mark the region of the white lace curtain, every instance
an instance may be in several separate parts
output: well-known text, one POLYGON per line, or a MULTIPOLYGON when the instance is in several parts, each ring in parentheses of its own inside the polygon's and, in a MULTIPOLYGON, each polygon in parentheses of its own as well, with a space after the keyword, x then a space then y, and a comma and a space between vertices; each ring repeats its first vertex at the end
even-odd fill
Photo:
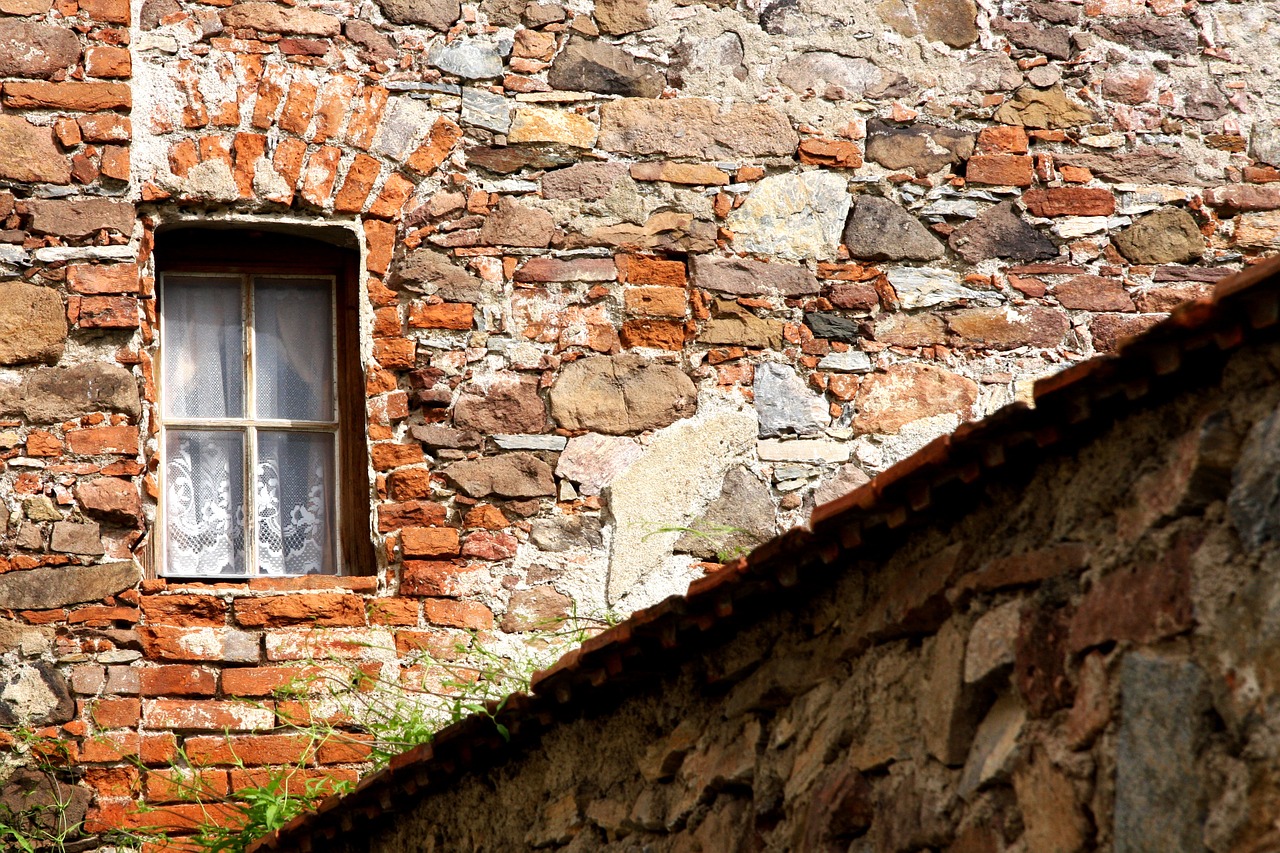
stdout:
POLYGON ((331 282, 258 277, 249 284, 251 299, 246 303, 240 277, 166 276, 163 291, 163 389, 165 432, 165 496, 166 572, 171 575, 296 575, 334 572, 334 459, 336 438, 334 400, 331 282), (246 458, 251 450, 254 462, 251 489, 246 458), (247 340, 254 342, 247 369, 245 356, 247 340))

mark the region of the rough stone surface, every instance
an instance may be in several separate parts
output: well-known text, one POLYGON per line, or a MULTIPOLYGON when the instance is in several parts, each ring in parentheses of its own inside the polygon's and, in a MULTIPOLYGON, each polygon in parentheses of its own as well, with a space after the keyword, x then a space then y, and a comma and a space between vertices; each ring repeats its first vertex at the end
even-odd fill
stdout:
POLYGON ((9 115, 0 115, 0 177, 16 181, 31 181, 64 184, 70 183, 72 174, 70 165, 58 149, 52 129, 33 125, 21 116, 9 115))
POLYGON ((877 119, 867 121, 866 134, 866 158, 891 170, 912 168, 920 175, 929 174, 967 159, 974 151, 974 134, 928 124, 902 128, 877 119))
POLYGON ((1028 224, 1017 215, 1012 202, 1004 202, 989 209, 974 219, 956 228, 949 238, 949 246, 967 260, 975 263, 984 258, 997 257, 1030 260, 1053 258, 1058 255, 1058 250, 1051 240, 1028 224))
POLYGON ((483 384, 472 383, 463 387, 454 406, 454 423, 458 428, 483 433, 541 433, 548 427, 546 408, 539 394, 537 377, 497 374, 483 384))
POLYGON ((82 199, 78 200, 43 200, 28 202, 33 230, 41 233, 77 237, 87 236, 101 229, 114 230, 126 235, 132 234, 135 220, 135 212, 133 204, 107 199, 82 199))
POLYGON ((709 505, 704 513, 689 523, 688 529, 674 544, 674 550, 679 553, 687 553, 700 558, 721 561, 744 555, 773 536, 775 529, 775 509, 767 486, 742 466, 730 470, 725 477, 721 494, 709 505))
POLYGON ((633 439, 627 437, 588 433, 570 439, 557 461, 556 475, 570 480, 577 485, 578 493, 585 495, 598 495, 612 480, 643 455, 644 448, 633 439))
POLYGON ((599 144, 605 150, 626 154, 713 159, 773 155, 791 155, 799 139, 782 114, 765 105, 736 105, 722 112, 713 101, 693 98, 666 100, 625 98, 602 105, 599 144))
POLYGON ((889 200, 870 196, 859 196, 854 204, 853 213, 844 229, 843 239, 852 257, 873 260, 936 260, 944 255, 943 245, 913 216, 900 206, 889 200))
POLYGON ((26 20, 6 19, 0 22, 0 76, 47 79, 56 73, 74 66, 81 55, 81 45, 72 30, 26 20))
POLYGON ((541 181, 543 196, 549 199, 581 199, 585 201, 594 201, 604 198, 610 194, 618 183, 627 173, 627 166, 619 163, 582 163, 544 174, 541 181))
POLYGON ((607 600, 614 605, 641 588, 643 583, 661 579, 680 532, 678 528, 685 527, 710 504, 719 493, 728 469, 738 463, 755 438, 757 427, 755 414, 746 409, 702 409, 696 416, 680 421, 654 435, 645 455, 609 486, 605 494, 614 536, 610 549, 607 600))
POLYGON ((440 31, 444 31, 450 28, 460 15, 461 8, 458 0, 379 0, 378 5, 386 17, 393 22, 403 24, 424 24, 440 31))
POLYGON ((515 633, 554 630, 556 626, 569 616, 573 602, 566 596, 558 592, 551 586, 544 585, 514 592, 508 605, 508 609, 499 626, 503 631, 515 633))
POLYGON ((851 202, 844 179, 835 174, 815 171, 792 175, 783 175, 765 178, 752 189, 744 203, 728 217, 727 226, 735 233, 734 246, 740 250, 796 260, 833 258, 836 253, 841 233, 851 202))
POLYGON ((62 301, 56 290, 13 281, 0 283, 0 364, 9 365, 36 362, 55 362, 62 356, 67 332, 67 326, 62 301))
POLYGON ((923 35, 927 39, 942 42, 953 48, 965 47, 977 39, 978 33, 975 21, 978 8, 972 0, 890 0, 880 6, 879 12, 889 24, 902 35, 909 36, 923 35))
POLYGON ((656 69, 646 63, 640 62, 626 52, 607 43, 573 38, 556 57, 548 74, 548 83, 555 89, 594 92, 644 98, 658 97, 666 83, 656 69))
POLYGON ((438 44, 427 56, 428 63, 446 73, 468 79, 482 79, 496 77, 502 74, 503 68, 502 59, 495 46, 482 41, 463 38, 449 44, 438 44))
POLYGON ((822 287, 809 269, 801 265, 763 262, 746 258, 693 255, 689 261, 694 285, 716 292, 747 296, 774 293, 787 296, 815 295, 822 287))
POLYGON ((864 379, 856 399, 857 413, 852 424, 856 431, 867 433, 893 434, 909 422, 941 414, 958 414, 963 421, 970 417, 978 394, 977 385, 970 380, 938 367, 913 364, 898 364, 888 368, 882 373, 871 374, 864 379))
POLYGON ((594 548, 603 544, 600 519, 590 516, 577 515, 559 519, 541 521, 533 525, 530 534, 530 540, 539 550, 556 553, 567 551, 574 548, 594 548))
POLYGON ((781 347, 783 331, 782 322, 760 318, 753 314, 745 307, 729 300, 716 300, 712 309, 712 319, 706 323, 698 340, 704 343, 736 345, 777 349, 781 347))
POLYGON ((549 245, 556 229, 550 213, 504 198, 486 220, 479 237, 483 242, 496 245, 523 247, 545 247, 549 245))
POLYGON ((870 477, 855 463, 848 463, 841 466, 835 475, 821 483, 814 491, 814 504, 818 506, 841 497, 864 485, 870 481, 870 477))
MULTIPOLYGON (((51 725, 68 722, 75 716, 75 704, 65 679, 52 665, 43 661, 20 665, 7 674, 7 678, 0 691, 0 725, 26 727, 51 725)), ((9 798, 0 796, 0 803, 9 798)))
POLYGON ((101 363, 92 363, 68 367, 40 369, 29 372, 21 386, 0 386, 0 411, 23 416, 33 423, 56 423, 94 412, 116 412, 136 418, 141 410, 137 382, 129 371, 119 366, 101 363))
POLYGON ((764 363, 756 368, 753 388, 756 413, 759 419, 759 437, 770 437, 791 433, 802 436, 819 435, 830 420, 825 403, 822 398, 814 394, 791 367, 774 363, 764 363))
POLYGON ((554 480, 551 467, 532 453, 517 452, 470 461, 455 462, 444 469, 444 474, 465 493, 474 498, 483 498, 491 495, 504 498, 533 498, 555 495, 554 480))
POLYGON ((996 111, 994 120, 1003 124, 1045 129, 1069 128, 1090 122, 1096 117, 1092 112, 1069 99, 1060 85, 1045 89, 1026 87, 1018 89, 1014 96, 996 111))
POLYGON ((1280 503, 1280 478, 1276 477, 1280 469, 1280 410, 1275 410, 1251 428, 1241 449, 1240 457, 1232 477, 1232 486, 1227 503, 1230 520, 1241 539, 1249 549, 1256 549, 1268 542, 1280 540, 1280 520, 1274 510, 1280 503))
POLYGON ((815 337, 855 344, 860 339, 861 329, 857 321, 835 314, 820 312, 806 312, 805 317, 805 323, 812 331, 815 337))
POLYGON ((645 30, 653 25, 646 0, 599 0, 595 6, 595 18, 602 32, 612 35, 620 35, 645 30))
POLYGON ((132 562, 116 562, 90 566, 69 566, 53 568, 39 568, 0 575, 0 607, 27 610, 46 610, 73 604, 97 601, 131 587, 140 580, 141 574, 138 565, 132 562))
POLYGON ((280 6, 273 3, 250 2, 233 5, 221 12, 222 21, 226 26, 256 30, 263 32, 299 35, 332 36, 339 34, 341 23, 338 18, 302 8, 280 6))
POLYGON ((871 89, 877 86, 882 77, 882 72, 872 63, 862 57, 849 57, 825 51, 813 51, 804 53, 783 63, 778 73, 779 82, 800 94, 811 91, 819 96, 832 101, 859 100, 871 89))
POLYGON ((1191 215, 1181 208, 1165 207, 1138 219, 1129 227, 1117 234, 1114 239, 1117 247, 1124 256, 1135 263, 1183 263, 1197 260, 1204 253, 1204 240, 1191 215))
POLYGON ((693 414, 697 406, 696 389, 687 376, 676 367, 650 363, 635 355, 588 358, 575 362, 566 369, 551 390, 549 397, 551 414, 560 427, 573 430, 588 430, 610 434, 622 434, 663 427, 693 414))
POLYGON ((973 304, 989 305, 999 302, 998 294, 974 290, 964 285, 957 274, 948 269, 928 267, 899 267, 889 273, 888 279, 902 308, 910 310, 957 303, 963 301, 973 304))

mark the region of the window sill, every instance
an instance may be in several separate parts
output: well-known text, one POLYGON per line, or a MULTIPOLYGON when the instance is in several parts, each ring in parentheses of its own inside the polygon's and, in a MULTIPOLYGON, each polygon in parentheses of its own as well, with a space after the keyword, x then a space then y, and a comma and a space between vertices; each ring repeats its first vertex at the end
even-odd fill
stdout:
POLYGON ((143 591, 149 593, 164 591, 202 591, 227 590, 288 592, 293 591, 340 590, 369 594, 377 591, 377 576, 332 576, 308 575, 296 577, 266 577, 221 581, 205 581, 177 578, 170 579, 164 578, 145 581, 143 591))

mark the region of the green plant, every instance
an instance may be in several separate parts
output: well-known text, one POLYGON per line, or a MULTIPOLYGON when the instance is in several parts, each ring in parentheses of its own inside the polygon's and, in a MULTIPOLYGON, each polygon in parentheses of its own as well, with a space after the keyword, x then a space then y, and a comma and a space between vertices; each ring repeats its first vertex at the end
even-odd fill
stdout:
POLYGON ((38 736, 26 728, 14 731, 15 741, 13 755, 25 766, 14 771, 7 779, 8 797, 0 805, 0 849, 34 853, 41 851, 62 853, 70 842, 80 838, 83 825, 83 812, 76 816, 74 806, 76 789, 66 782, 72 780, 66 768, 70 758, 66 744, 56 739, 38 736))

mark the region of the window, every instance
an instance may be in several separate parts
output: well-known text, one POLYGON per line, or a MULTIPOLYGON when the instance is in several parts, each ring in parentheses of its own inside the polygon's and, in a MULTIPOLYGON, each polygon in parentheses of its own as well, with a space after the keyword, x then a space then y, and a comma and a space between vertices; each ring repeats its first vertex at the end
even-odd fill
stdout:
POLYGON ((163 240, 164 253, 158 251, 160 464, 159 565, 166 576, 221 578, 353 573, 368 567, 368 480, 363 462, 363 404, 354 349, 352 264, 336 247, 279 234, 240 232, 183 232, 163 240))

